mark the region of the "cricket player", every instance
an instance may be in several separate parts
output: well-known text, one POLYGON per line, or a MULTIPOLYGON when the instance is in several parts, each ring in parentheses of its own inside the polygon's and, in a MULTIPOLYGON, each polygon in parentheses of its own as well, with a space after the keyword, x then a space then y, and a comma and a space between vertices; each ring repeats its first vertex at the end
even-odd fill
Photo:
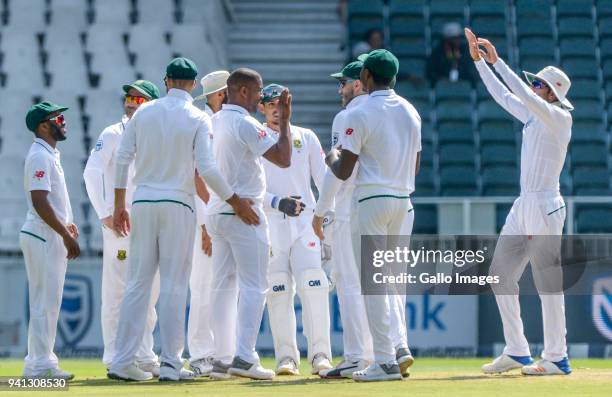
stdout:
POLYGON ((256 112, 262 96, 263 86, 261 76, 255 71, 244 67, 232 72, 228 80, 228 104, 224 104, 221 111, 215 114, 212 119, 214 135, 213 142, 214 154, 222 174, 238 194, 252 200, 260 221, 258 225, 245 225, 235 217, 233 212, 214 191, 208 206, 207 228, 212 238, 213 274, 212 299, 213 332, 215 345, 215 359, 210 377, 216 379, 226 379, 234 375, 256 379, 273 379, 275 372, 262 367, 255 346, 262 318, 268 286, 267 278, 269 255, 268 225, 263 209, 266 187, 266 182, 261 157, 280 167, 290 167, 292 157, 289 120, 291 113, 291 99, 288 90, 284 90, 279 100, 279 130, 278 139, 273 138, 266 128, 248 113, 256 112))
POLYGON ((200 81, 203 88, 203 94, 194 98, 194 103, 199 109, 203 100, 207 101, 204 104, 202 109, 211 117, 220 110, 223 104, 227 103, 227 80, 230 74, 228 71, 222 70, 218 70, 210 73, 204 76, 200 81))
MULTIPOLYGON (((361 236, 381 236, 378 240, 383 249, 392 249, 396 242, 391 236, 399 235, 406 230, 411 211, 410 194, 414 189, 414 181, 418 166, 421 148, 420 137, 421 120, 417 112, 410 103, 396 94, 390 87, 398 71, 399 63, 396 57, 387 50, 373 50, 363 60, 363 66, 360 72, 360 82, 369 95, 360 105, 347 111, 345 118, 341 152, 333 148, 326 160, 335 176, 344 181, 350 179, 358 159, 360 164, 355 178, 351 216, 351 225, 354 256, 358 266, 370 266, 366 263, 361 263, 361 236)), ((355 381, 371 381, 402 380, 402 375, 392 332, 394 312, 398 306, 393 295, 383 294, 364 296, 369 328, 373 339, 374 363, 365 369, 351 373, 355 381)), ((313 221, 313 227, 319 237, 324 238, 321 228, 322 218, 316 215, 313 221)), ((413 361, 411 356, 405 363, 406 369, 413 361)), ((321 196, 328 195, 325 184, 321 196)))
MULTIPOLYGON (((567 74, 555 67, 549 65, 536 74, 524 72, 529 85, 525 84, 497 55, 495 47, 486 39, 478 38, 466 27, 465 32, 468 41, 471 55, 478 71, 489 92, 498 104, 524 124, 521 152, 520 197, 516 199, 508 215, 497 244, 490 272, 499 275, 505 291, 494 290, 503 325, 506 346, 502 355, 483 367, 484 373, 499 373, 518 368, 526 375, 551 375, 572 373, 567 355, 564 301, 561 282, 556 290, 543 293, 542 285, 551 279, 550 273, 543 277, 542 272, 551 270, 560 253, 561 236, 566 215, 565 203, 559 191, 559 180, 571 135, 572 118, 570 112, 574 108, 566 97, 571 84, 567 74), (534 278, 540 294, 543 317, 544 347, 541 360, 534 364, 523 329, 518 293, 518 282, 528 262, 532 263, 534 278), (484 61, 491 64, 506 84, 508 89, 492 72, 484 61), (541 239, 532 239, 538 235, 543 235, 544 247, 534 248, 541 239), (543 257, 534 253, 547 251, 543 257)), ((553 278, 561 278, 560 267, 558 272, 553 278)))
POLYGON ((210 121, 207 115, 193 106, 190 93, 196 86, 197 67, 190 59, 176 58, 167 66, 165 81, 168 92, 165 97, 141 105, 127 125, 117 153, 115 191, 114 230, 123 237, 132 231, 130 242, 131 261, 128 284, 122 301, 116 345, 116 354, 107 373, 110 378, 125 380, 148 380, 153 374, 141 370, 133 363, 145 332, 147 311, 154 279, 158 270, 160 279, 159 320, 161 352, 159 381, 174 381, 193 378, 193 372, 183 369, 184 327, 188 281, 191 268, 195 230, 195 221, 193 197, 195 190, 193 175, 196 168, 209 187, 228 203, 237 216, 250 224, 258 222, 258 217, 250 207, 250 202, 235 195, 216 167, 210 147, 210 121), (125 202, 129 166, 135 160, 134 190, 131 220, 125 202))
MULTIPOLYGON (((311 226, 315 200, 311 187, 311 178, 320 190, 326 169, 323 150, 316 134, 312 130, 289 124, 292 146, 291 167, 280 168, 267 160, 263 161, 267 190, 265 202, 265 211, 269 224, 271 245, 267 305, 275 349, 276 375, 298 375, 300 358, 296 338, 296 318, 294 308, 294 297, 297 289, 302 306, 302 325, 308 344, 308 360, 312 366, 312 375, 331 368, 330 324, 329 309, 329 284, 327 276, 321 265, 321 245, 311 226)), ((280 133, 279 104, 281 93, 287 88, 277 84, 270 84, 264 88, 259 110, 266 118, 265 131, 276 140, 280 133)))
MULTIPOLYGON (((120 304, 127 284, 130 255, 129 248, 129 237, 120 237, 113 232, 114 188, 114 180, 117 156, 116 154, 125 126, 140 105, 154 99, 159 98, 159 88, 149 81, 139 80, 122 87, 125 93, 124 106, 124 114, 120 122, 111 125, 103 130, 90 154, 83 174, 88 195, 91 203, 102 224, 103 246, 103 258, 101 320, 104 345, 103 363, 108 367, 112 361, 115 354, 115 345, 119 316, 120 304)), ((148 311, 146 332, 136 356, 136 362, 139 368, 159 377, 159 360, 153 349, 153 332, 157 318, 155 307, 159 293, 159 280, 157 275, 151 293, 151 303, 148 311)), ((133 168, 130 168, 130 175, 126 197, 128 212, 131 208, 133 168)))
MULTIPOLYGON (((332 275, 336 283, 343 333, 344 359, 335 368, 319 372, 320 376, 326 378, 350 378, 353 372, 364 369, 373 361, 372 340, 368 326, 363 298, 360 292, 361 288, 358 268, 354 259, 350 231, 350 205, 354 187, 355 169, 349 179, 345 182, 338 180, 329 169, 325 176, 326 187, 319 189, 320 193, 314 214, 322 219, 334 208, 333 222, 325 230, 325 241, 331 242, 332 275)), ((362 103, 368 96, 358 78, 364 62, 357 60, 348 64, 340 72, 330 75, 338 81, 338 91, 344 109, 335 116, 332 126, 332 148, 340 147, 344 129, 344 119, 347 112, 362 103)))
MULTIPOLYGON (((212 365, 214 354, 214 345, 211 321, 211 315, 210 296, 212 276, 212 248, 211 239, 206 228, 206 207, 209 200, 209 193, 202 179, 196 176, 196 187, 195 206, 197 223, 194 244, 193 263, 190 278, 190 305, 187 334, 190 357, 190 368, 196 376, 208 376, 212 370, 212 365)), ((226 71, 217 71, 208 74, 201 79, 204 94, 195 98, 194 103, 200 98, 207 98, 206 113, 211 116, 221 110, 221 105, 227 101, 227 79, 230 73, 226 71)))
POLYGON ((28 341, 23 376, 30 377, 72 379, 75 375, 59 368, 57 356, 53 352, 67 264, 67 259, 75 259, 81 254, 77 240, 79 233, 77 226, 73 222, 73 216, 60 159, 60 152, 56 149, 57 143, 67 138, 63 113, 69 108, 45 101, 32 106, 26 114, 26 127, 35 134, 34 141, 26 157, 24 171, 24 185, 28 210, 25 222, 20 232, 20 245, 23 253, 28 281, 29 307, 28 341))

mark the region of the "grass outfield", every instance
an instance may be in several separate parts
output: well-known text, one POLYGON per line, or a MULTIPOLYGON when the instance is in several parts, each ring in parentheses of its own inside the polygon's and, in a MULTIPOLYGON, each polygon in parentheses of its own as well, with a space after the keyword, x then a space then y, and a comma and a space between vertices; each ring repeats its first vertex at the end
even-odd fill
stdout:
MULTIPOLYGON (((106 379, 104 366, 97 360, 61 360, 62 367, 75 373, 76 377, 71 383, 68 391, 49 392, 27 391, 12 392, 0 391, 0 395, 25 396, 31 394, 37 396, 52 394, 82 396, 184 396, 193 395, 233 397, 238 396, 273 396, 310 397, 373 396, 377 397, 400 396, 404 397, 437 396, 445 397, 512 396, 563 397, 612 396, 612 360, 572 360, 574 373, 569 376, 539 377, 526 377, 515 371, 505 375, 486 376, 478 370, 485 359, 458 359, 418 358, 413 368, 411 378, 402 382, 393 382, 358 384, 350 380, 323 380, 315 376, 279 377, 272 381, 252 381, 244 379, 225 381, 213 381, 203 378, 192 381, 168 384, 151 381, 140 383, 127 383, 106 379)), ((21 374, 23 364, 21 360, 0 360, 0 376, 13 376, 21 374)), ((302 360, 301 369, 302 374, 309 374, 309 365, 302 360)), ((272 359, 264 359, 264 365, 273 368, 272 359)))

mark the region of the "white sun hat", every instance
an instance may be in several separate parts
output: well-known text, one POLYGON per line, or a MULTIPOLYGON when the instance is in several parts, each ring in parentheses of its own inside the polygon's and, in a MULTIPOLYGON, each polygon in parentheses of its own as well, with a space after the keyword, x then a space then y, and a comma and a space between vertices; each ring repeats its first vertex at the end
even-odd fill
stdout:
POLYGON ((571 86, 571 82, 568 76, 563 71, 556 67, 552 66, 547 66, 535 74, 523 70, 526 79, 530 83, 535 79, 543 81, 552 91, 556 97, 561 103, 563 107, 571 111, 574 108, 570 101, 566 98, 568 92, 571 86))
POLYGON ((204 76, 200 81, 203 88, 203 94, 195 98, 196 100, 203 99, 208 95, 212 94, 226 88, 227 86, 227 80, 230 75, 229 71, 222 70, 218 70, 210 73, 204 76))

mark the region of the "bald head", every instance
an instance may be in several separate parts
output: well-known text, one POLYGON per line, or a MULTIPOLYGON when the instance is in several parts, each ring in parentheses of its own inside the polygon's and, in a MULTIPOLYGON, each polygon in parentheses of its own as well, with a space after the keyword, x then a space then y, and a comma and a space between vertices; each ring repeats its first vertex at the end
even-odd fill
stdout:
POLYGON ((228 99, 228 103, 242 106, 250 112, 254 112, 257 110, 257 106, 261 99, 263 86, 262 79, 259 73, 254 70, 247 68, 239 68, 231 73, 227 81, 228 99))

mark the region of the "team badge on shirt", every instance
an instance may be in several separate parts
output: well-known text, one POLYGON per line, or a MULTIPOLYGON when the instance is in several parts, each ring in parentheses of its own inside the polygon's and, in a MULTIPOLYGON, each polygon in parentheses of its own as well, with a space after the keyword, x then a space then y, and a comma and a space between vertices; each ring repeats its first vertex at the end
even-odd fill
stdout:
POLYGON ((34 178, 40 180, 45 177, 45 172, 41 170, 36 170, 34 174, 34 178))
POLYGON ((127 254, 126 250, 118 250, 117 255, 117 259, 122 261, 126 259, 127 258, 127 254))
POLYGON ((267 132, 264 130, 260 130, 258 134, 258 138, 261 139, 265 138, 267 136, 267 132))
POLYGON ((299 139, 295 139, 294 138, 293 143, 294 148, 299 149, 303 148, 302 147, 302 141, 299 139))
POLYGON ((347 128, 345 132, 346 135, 348 136, 353 135, 351 134, 355 131, 351 128, 347 128))
POLYGON ((100 151, 103 147, 103 140, 98 140, 96 143, 94 150, 96 151, 100 151))

